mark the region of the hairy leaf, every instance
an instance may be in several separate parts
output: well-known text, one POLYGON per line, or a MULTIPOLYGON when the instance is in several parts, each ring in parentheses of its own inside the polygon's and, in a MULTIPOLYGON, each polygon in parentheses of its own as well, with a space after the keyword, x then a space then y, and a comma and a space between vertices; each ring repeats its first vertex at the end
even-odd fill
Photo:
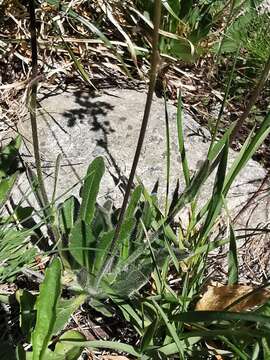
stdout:
POLYGON ((86 299, 87 295, 83 294, 82 294, 69 299, 60 299, 58 302, 56 310, 57 312, 57 316, 54 325, 53 332, 54 336, 56 334, 64 328, 70 317, 86 299))
POLYGON ((80 212, 80 217, 86 224, 90 224, 94 216, 96 201, 99 189, 101 179, 103 175, 105 170, 104 161, 102 157, 98 157, 92 161, 88 168, 86 178, 84 182, 82 194, 82 202, 80 212))
POLYGON ((57 257, 49 267, 46 271, 45 278, 40 288, 40 293, 37 299, 36 306, 37 315, 36 320, 36 324, 32 336, 33 357, 32 360, 41 360, 45 359, 45 355, 44 355, 50 341, 53 330, 54 325, 57 314, 57 305, 58 301, 61 291, 61 265, 60 261, 57 257))

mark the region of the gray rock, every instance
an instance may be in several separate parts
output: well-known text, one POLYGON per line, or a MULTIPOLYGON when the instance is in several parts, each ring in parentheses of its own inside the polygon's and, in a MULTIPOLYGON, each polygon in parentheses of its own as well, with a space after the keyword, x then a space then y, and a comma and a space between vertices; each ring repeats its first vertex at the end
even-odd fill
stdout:
MULTIPOLYGON (((116 204, 120 205, 122 200, 121 183, 129 174, 138 137, 147 94, 143 91, 111 89, 101 93, 86 92, 75 89, 70 89, 60 94, 41 94, 38 121, 38 128, 40 143, 40 149, 48 192, 52 193, 54 178, 54 168, 57 155, 62 153, 62 158, 57 190, 59 201, 67 196, 66 191, 84 178, 88 164, 97 156, 102 155, 106 160, 106 166, 107 170, 103 180, 99 201, 103 202, 106 198, 111 198, 116 204)), ((150 192, 158 179, 159 183, 158 193, 161 205, 163 205, 166 191, 166 139, 164 107, 163 99, 154 98, 149 124, 138 168, 137 175, 150 192)), ((233 185, 228 197, 228 207, 233 218, 257 189, 258 185, 267 172, 255 161, 251 160, 233 185)), ((196 171, 206 156, 209 145, 210 133, 186 113, 184 119, 185 126, 184 131, 188 161, 192 174, 196 171)), ((172 194, 178 179, 180 191, 184 190, 184 183, 178 146, 176 120, 176 108, 169 103, 168 107, 170 130, 171 167, 170 195, 172 194)), ((237 219, 238 226, 244 226, 248 223, 252 226, 268 222, 267 200, 261 194, 242 216, 237 219)), ((21 131, 24 137, 25 146, 23 150, 24 160, 33 164, 30 125, 30 121, 26 119, 21 124, 21 131)), ((210 198, 213 184, 213 176, 202 189, 199 204, 202 204, 210 198)), ((237 155, 234 151, 230 151, 230 164, 237 155)), ((20 183, 22 189, 26 189, 25 180, 22 176, 20 183)), ((78 194, 79 186, 68 192, 78 194)))

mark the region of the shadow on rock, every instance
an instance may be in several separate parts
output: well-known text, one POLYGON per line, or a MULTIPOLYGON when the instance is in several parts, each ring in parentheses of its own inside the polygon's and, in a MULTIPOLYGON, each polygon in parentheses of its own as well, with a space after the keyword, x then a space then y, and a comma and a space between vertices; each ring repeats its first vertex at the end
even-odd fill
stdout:
POLYGON ((111 172, 115 184, 119 184, 119 179, 123 184, 124 188, 126 183, 126 178, 122 173, 115 159, 112 155, 108 147, 108 135, 116 131, 111 127, 109 120, 106 119, 110 111, 114 110, 114 106, 107 102, 98 100, 99 96, 95 91, 75 91, 74 94, 76 103, 80 106, 75 109, 69 110, 62 115, 67 118, 68 123, 67 124, 68 127, 73 127, 77 123, 83 123, 87 122, 89 124, 91 131, 96 132, 102 134, 95 139, 97 147, 104 149, 104 150, 108 157, 110 162, 115 170, 117 175, 116 178, 111 172))

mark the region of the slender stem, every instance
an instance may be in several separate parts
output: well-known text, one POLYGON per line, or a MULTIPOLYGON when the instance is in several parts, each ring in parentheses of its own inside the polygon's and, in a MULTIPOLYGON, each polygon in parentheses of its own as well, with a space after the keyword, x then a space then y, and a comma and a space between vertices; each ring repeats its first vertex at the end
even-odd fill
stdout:
MULTIPOLYGON (((270 72, 270 54, 269 57, 266 63, 265 64, 264 69, 260 78, 256 86, 250 96, 247 104, 245 109, 240 117, 237 121, 229 140, 229 144, 230 146, 237 136, 243 124, 248 117, 251 110, 253 106, 256 102, 258 97, 264 86, 266 82, 270 72)), ((220 160, 221 152, 214 161, 211 167, 210 174, 215 168, 220 160)))
POLYGON ((240 46, 239 46, 235 54, 235 55, 231 71, 230 72, 229 78, 227 83, 225 92, 221 106, 218 116, 213 133, 212 134, 211 142, 209 148, 208 153, 209 155, 211 151, 216 140, 216 136, 217 136, 221 120, 222 117, 224 112, 224 108, 225 108, 229 93, 230 87, 231 89, 231 84, 235 70, 236 64, 240 49, 240 46))
MULTIPOLYGON (((217 64, 219 63, 220 59, 220 57, 226 34, 226 32, 230 24, 233 14, 233 13, 235 6, 236 1, 235 0, 231 0, 229 3, 230 6, 231 4, 229 15, 228 15, 225 27, 225 30, 221 40, 221 42, 219 46, 217 57, 217 64)), ((223 10, 224 12, 224 9, 223 10)))
POLYGON ((138 163, 147 127, 150 112, 152 101, 156 80, 156 75, 159 62, 158 42, 159 36, 159 29, 161 13, 161 0, 155 0, 154 25, 154 29, 152 39, 152 52, 150 74, 150 78, 149 85, 144 113, 139 136, 133 162, 128 181, 122 205, 118 221, 113 238, 101 276, 99 276, 99 281, 102 276, 107 270, 110 265, 111 261, 116 249, 117 242, 120 232, 128 202, 132 187, 135 175, 136 170, 138 163))
MULTIPOLYGON (((37 105, 37 90, 39 77, 38 74, 38 64, 37 41, 36 28, 35 5, 35 0, 29 0, 30 27, 31 39, 32 61, 32 77, 31 81, 29 85, 29 106, 31 125, 33 146, 35 163, 37 175, 38 184, 40 191, 43 209, 47 225, 48 232, 51 236, 55 243, 58 244, 60 236, 57 227, 54 223, 54 218, 51 205, 49 202, 44 183, 40 156, 37 123, 37 113, 36 109, 37 105)), ((60 253, 62 260, 64 257, 60 251, 60 253)))
POLYGON ((230 138, 230 145, 232 142, 238 134, 240 129, 247 118, 252 108, 256 102, 258 97, 264 86, 266 82, 270 72, 270 54, 267 61, 268 62, 266 62, 261 76, 256 86, 251 94, 248 102, 244 111, 241 116, 237 121, 230 138))
POLYGON ((43 202, 46 207, 49 203, 43 179, 41 164, 39 148, 39 144, 37 127, 36 112, 36 106, 37 102, 36 100, 37 96, 38 76, 38 65, 37 46, 36 25, 35 8, 35 4, 34 0, 29 0, 30 27, 31 39, 32 63, 32 80, 30 85, 30 89, 29 96, 30 96, 29 105, 31 125, 34 154, 35 164, 37 173, 38 183, 42 197, 43 202))

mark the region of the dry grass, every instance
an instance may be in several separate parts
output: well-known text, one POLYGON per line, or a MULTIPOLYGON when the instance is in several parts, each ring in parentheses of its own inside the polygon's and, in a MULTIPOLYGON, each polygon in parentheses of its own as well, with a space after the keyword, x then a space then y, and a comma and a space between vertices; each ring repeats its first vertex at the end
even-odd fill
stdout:
MULTIPOLYGON (((51 88, 63 87, 70 82, 100 89, 111 86, 134 86, 134 81, 148 82, 150 43, 149 33, 141 25, 140 19, 128 9, 134 4, 130 1, 119 2, 115 0, 90 2, 76 0, 61 2, 61 8, 54 4, 56 0, 50 0, 41 4, 36 11, 38 27, 38 45, 39 85, 51 88)), ((0 37, 0 97, 1 119, 0 130, 10 130, 25 114, 25 105, 30 78, 31 64, 31 56, 28 8, 15 0, 3 0, 0 6, 0 12, 3 16, 0 37)), ((166 83, 169 97, 175 101, 177 97, 177 91, 181 89, 184 104, 187 110, 203 124, 210 128, 215 121, 217 112, 223 98, 227 72, 230 68, 230 59, 223 59, 219 65, 215 64, 212 54, 208 52, 197 61, 189 64, 161 53, 161 63, 156 92, 162 95, 164 81, 166 83)), ((233 95, 228 100, 222 124, 225 127, 242 113, 245 103, 245 94, 233 95)), ((245 125, 239 138, 240 144, 254 124, 254 119, 264 113, 269 97, 269 85, 262 94, 250 122, 245 125)), ((269 139, 256 157, 268 167, 270 162, 270 154, 268 150, 269 139)), ((245 76, 240 62, 235 75, 239 77, 245 76)), ((213 33, 212 38, 221 34, 224 22, 220 21, 220 30, 213 33)), ((247 81, 253 86, 254 78, 247 81)))

